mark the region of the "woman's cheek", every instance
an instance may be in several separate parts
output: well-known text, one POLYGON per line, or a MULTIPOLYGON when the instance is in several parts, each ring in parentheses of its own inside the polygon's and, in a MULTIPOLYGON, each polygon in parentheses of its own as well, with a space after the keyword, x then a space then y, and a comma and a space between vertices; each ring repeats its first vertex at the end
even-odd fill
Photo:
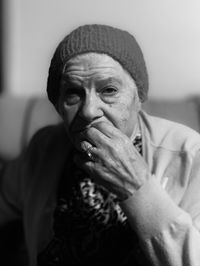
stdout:
POLYGON ((62 112, 61 110, 62 114, 61 115, 63 120, 65 124, 69 126, 75 118, 78 111, 78 110, 77 106, 73 105, 75 106, 68 106, 64 104, 62 108, 62 112))

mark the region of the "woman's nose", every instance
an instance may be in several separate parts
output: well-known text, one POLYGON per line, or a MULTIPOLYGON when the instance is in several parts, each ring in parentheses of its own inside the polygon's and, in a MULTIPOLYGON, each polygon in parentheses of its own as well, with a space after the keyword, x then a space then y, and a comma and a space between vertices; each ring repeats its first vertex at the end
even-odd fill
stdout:
POLYGON ((86 99, 83 101, 79 111, 79 116, 86 121, 90 122, 102 116, 102 111, 100 105, 100 99, 95 95, 88 95, 84 98, 86 99))

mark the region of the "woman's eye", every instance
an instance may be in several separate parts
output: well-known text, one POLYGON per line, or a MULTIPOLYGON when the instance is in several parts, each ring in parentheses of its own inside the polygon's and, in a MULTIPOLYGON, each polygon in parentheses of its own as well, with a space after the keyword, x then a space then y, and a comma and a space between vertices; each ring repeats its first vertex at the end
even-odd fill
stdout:
POLYGON ((81 97, 79 97, 81 96, 75 93, 69 93, 68 95, 68 92, 65 96, 65 102, 69 105, 73 105, 79 102, 81 97))
POLYGON ((102 89, 102 94, 105 96, 113 96, 117 93, 117 89, 114 87, 106 87, 102 89))

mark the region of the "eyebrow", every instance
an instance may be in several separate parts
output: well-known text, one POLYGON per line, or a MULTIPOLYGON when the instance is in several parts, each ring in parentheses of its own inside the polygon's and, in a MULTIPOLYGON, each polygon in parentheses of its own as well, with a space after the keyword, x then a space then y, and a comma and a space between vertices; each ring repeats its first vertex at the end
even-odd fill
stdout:
POLYGON ((61 84, 65 85, 74 86, 72 85, 77 84, 78 86, 78 82, 77 79, 75 83, 75 79, 73 79, 66 75, 62 75, 60 84, 63 85, 61 84))
POLYGON ((121 79, 118 78, 114 76, 115 77, 101 78, 100 78, 96 80, 100 82, 104 82, 111 83, 116 82, 120 84, 122 84, 122 83, 121 79))

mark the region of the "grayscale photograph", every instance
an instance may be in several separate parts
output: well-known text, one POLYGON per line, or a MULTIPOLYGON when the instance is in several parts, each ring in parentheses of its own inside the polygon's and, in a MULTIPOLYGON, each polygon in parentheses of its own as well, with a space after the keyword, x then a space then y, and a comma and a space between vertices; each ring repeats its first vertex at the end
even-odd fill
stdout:
POLYGON ((200 1, 196 0, 100 0, 0 0, 0 191, 0 254, 1 266, 200 266, 200 1))

